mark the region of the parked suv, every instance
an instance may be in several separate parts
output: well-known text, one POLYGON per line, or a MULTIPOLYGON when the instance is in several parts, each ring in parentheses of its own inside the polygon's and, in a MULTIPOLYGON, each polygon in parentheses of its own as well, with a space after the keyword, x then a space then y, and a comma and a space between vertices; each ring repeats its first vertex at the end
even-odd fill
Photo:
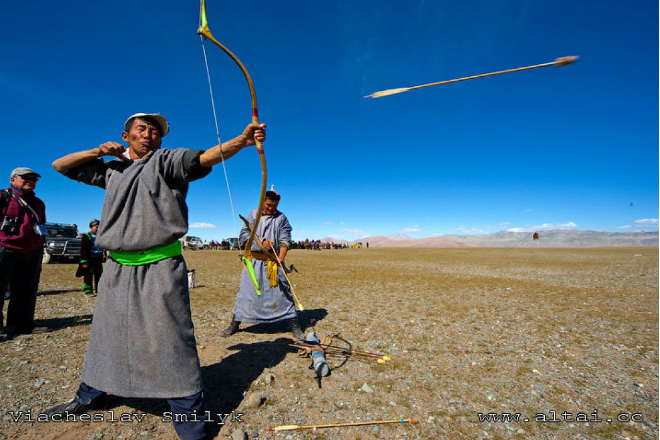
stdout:
POLYGON ((181 240, 182 248, 186 250, 192 250, 205 249, 209 246, 203 242, 200 237, 190 236, 184 236, 181 240))
POLYGON ((45 223, 46 233, 43 258, 42 263, 47 264, 59 259, 73 259, 78 260, 80 256, 81 240, 78 236, 78 231, 71 225, 52 223, 45 223))

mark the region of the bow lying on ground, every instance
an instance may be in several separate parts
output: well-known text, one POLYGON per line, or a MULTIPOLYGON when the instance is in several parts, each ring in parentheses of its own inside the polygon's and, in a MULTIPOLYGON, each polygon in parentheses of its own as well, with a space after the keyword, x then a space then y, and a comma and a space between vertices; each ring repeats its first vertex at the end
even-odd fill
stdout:
MULTIPOLYGON (((205 0, 201 0, 200 7, 200 18, 199 27, 197 33, 209 40, 224 51, 239 67, 243 73, 247 82, 251 96, 252 110, 252 122, 259 124, 257 101, 255 89, 251 78, 247 70, 241 61, 227 48, 216 40, 211 33, 208 24, 205 5, 205 0)), ((267 182, 267 168, 263 144, 255 138, 255 143, 260 159, 262 171, 262 179, 259 203, 255 220, 255 225, 258 225, 261 217, 265 197, 267 182)), ((246 244, 242 260, 250 272, 251 264, 250 259, 251 245, 254 238, 254 229, 251 233, 246 244)), ((260 294, 258 286, 256 291, 260 294)))
MULTIPOLYGON (((318 342, 306 340, 307 341, 298 341, 288 344, 291 346, 301 349, 302 355, 309 355, 314 350, 320 350, 324 352, 324 354, 342 357, 351 357, 360 360, 371 361, 375 361, 379 363, 384 363, 391 360, 389 356, 377 353, 353 349, 352 347, 343 347, 335 345, 332 345, 332 337, 324 336, 318 342)), ((337 333, 336 337, 351 345, 349 342, 341 338, 337 333)))
MULTIPOLYGON (((288 283, 296 305, 299 311, 303 311, 304 307, 296 294, 292 284, 287 275, 287 269, 277 254, 274 249, 268 250, 264 247, 261 238, 256 233, 256 227, 250 224, 248 220, 241 215, 239 215, 240 219, 244 222, 245 226, 250 230, 251 236, 255 237, 254 241, 257 245, 262 253, 279 267, 281 268, 288 283)), ((258 282, 253 270, 251 275, 258 292, 258 282)), ((250 266, 252 266, 251 260, 249 262, 250 266)))
POLYGON ((568 56, 559 58, 552 62, 512 69, 465 77, 460 78, 410 87, 390 89, 381 91, 365 96, 365 98, 376 98, 404 92, 416 89, 451 83, 485 77, 531 69, 549 66, 555 66, 560 67, 568 65, 576 61, 580 57, 576 56, 568 56))

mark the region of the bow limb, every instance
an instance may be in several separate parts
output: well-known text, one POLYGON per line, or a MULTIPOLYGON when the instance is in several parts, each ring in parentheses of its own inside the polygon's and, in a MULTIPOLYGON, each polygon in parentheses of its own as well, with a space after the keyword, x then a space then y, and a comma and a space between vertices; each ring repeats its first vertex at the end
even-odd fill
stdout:
POLYGON ((247 256, 242 256, 241 259, 244 264, 245 265, 249 275, 254 285, 256 293, 260 296, 262 293, 260 290, 258 279, 257 279, 253 264, 250 258, 246 257, 247 256))
MULTIPOLYGON (((255 239, 254 242, 260 250, 260 252, 266 255, 272 261, 278 263, 274 255, 274 251, 270 251, 265 248, 260 237, 254 231, 254 235, 255 239)), ((239 214, 239 218, 243 221, 248 230, 253 234, 253 230, 256 231, 246 218, 239 214)))
MULTIPOLYGON (((265 248, 259 235, 255 233, 255 238, 254 242, 260 250, 260 252, 264 254, 272 261, 278 264, 283 270, 286 274, 291 273, 294 269, 297 273, 299 271, 291 264, 290 268, 287 268, 285 264, 280 260, 278 255, 274 249, 268 250, 265 248)), ((239 214, 239 218, 243 221, 248 230, 251 232, 253 228, 252 226, 246 218, 239 214)))
MULTIPOLYGON (((238 66, 244 75, 248 85, 251 97, 252 107, 252 123, 259 124, 257 100, 254 86, 251 78, 247 70, 241 61, 227 48, 215 39, 210 31, 206 14, 205 0, 201 0, 200 9, 200 21, 197 33, 209 40, 224 51, 238 66)), ((256 214, 254 223, 255 227, 252 229, 244 249, 244 253, 248 260, 251 258, 251 246, 255 237, 256 227, 261 219, 267 184, 267 168, 263 143, 255 138, 254 141, 259 154, 262 171, 262 178, 259 203, 256 214)))

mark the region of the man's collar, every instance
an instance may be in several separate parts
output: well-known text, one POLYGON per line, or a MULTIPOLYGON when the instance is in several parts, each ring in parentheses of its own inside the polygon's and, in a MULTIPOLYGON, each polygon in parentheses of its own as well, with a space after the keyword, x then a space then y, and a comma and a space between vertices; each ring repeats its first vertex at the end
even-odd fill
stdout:
POLYGON ((17 193, 18 193, 19 196, 30 196, 35 194, 35 192, 33 191, 29 193, 25 193, 25 192, 19 189, 12 185, 11 184, 11 189, 17 193))

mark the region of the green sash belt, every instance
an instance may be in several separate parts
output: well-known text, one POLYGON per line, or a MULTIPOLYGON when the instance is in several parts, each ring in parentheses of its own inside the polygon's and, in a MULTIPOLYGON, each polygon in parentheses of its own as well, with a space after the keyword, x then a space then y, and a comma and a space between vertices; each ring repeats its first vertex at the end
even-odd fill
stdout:
POLYGON ((165 259, 175 257, 182 254, 182 247, 180 241, 177 240, 169 244, 142 251, 110 251, 110 257, 115 261, 123 265, 133 266, 149 264, 165 259))

